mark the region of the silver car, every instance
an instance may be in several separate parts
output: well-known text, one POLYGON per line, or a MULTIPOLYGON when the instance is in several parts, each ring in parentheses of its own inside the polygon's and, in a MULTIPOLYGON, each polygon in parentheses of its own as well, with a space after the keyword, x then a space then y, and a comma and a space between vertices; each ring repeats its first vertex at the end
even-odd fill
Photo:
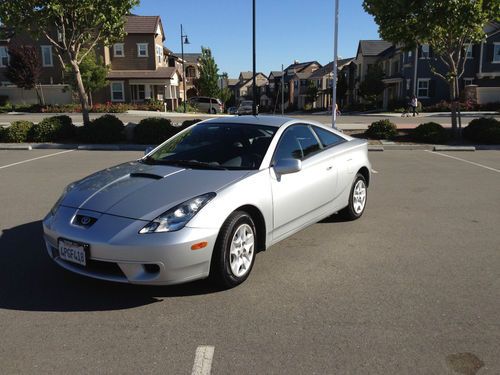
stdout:
MULTIPOLYGON (((237 114, 240 115, 252 115, 253 113, 253 101, 251 100, 245 100, 241 102, 237 110, 237 114)), ((258 108, 259 106, 257 104, 256 109, 256 113, 258 113, 258 108)))
POLYGON ((211 277, 224 287, 233 287, 244 281, 251 272, 257 252, 262 251, 302 229, 337 212, 349 220, 360 218, 365 209, 371 170, 366 141, 350 137, 318 123, 282 117, 249 117, 210 119, 198 123, 177 134, 140 159, 103 170, 69 185, 43 221, 44 236, 48 254, 58 265, 76 273, 100 279, 137 284, 167 285, 211 277))

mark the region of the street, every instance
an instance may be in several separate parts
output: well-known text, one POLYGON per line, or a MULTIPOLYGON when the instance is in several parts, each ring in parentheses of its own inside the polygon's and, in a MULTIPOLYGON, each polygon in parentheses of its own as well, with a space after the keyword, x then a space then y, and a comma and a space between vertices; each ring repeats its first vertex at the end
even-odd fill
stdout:
MULTIPOLYGON (((436 122, 446 127, 451 127, 451 120, 449 114, 431 114, 423 113, 415 117, 402 117, 397 114, 375 114, 353 115, 342 115, 338 117, 338 127, 344 130, 360 130, 367 129, 372 122, 388 118, 400 128, 413 128, 425 122, 436 122)), ((121 119, 125 124, 129 122, 137 123, 142 119, 148 117, 161 116, 171 119, 173 123, 181 123, 186 120, 191 119, 204 119, 216 116, 205 114, 183 114, 156 112, 133 111, 130 113, 113 114, 121 119)), ((31 121, 36 123, 47 117, 58 115, 58 114, 41 113, 23 114, 0 114, 0 124, 7 124, 14 121, 21 120, 31 121)), ((331 123, 331 115, 322 113, 316 114, 297 113, 288 115, 294 118, 300 118, 318 121, 322 123, 331 123)), ((464 127, 473 119, 490 114, 475 113, 470 115, 463 115, 462 120, 462 126, 464 127)), ((78 113, 65 114, 70 116, 75 124, 82 124, 82 116, 78 113)), ((101 113, 90 113, 90 120, 100 117, 105 114, 101 113)), ((495 117, 500 120, 500 115, 496 114, 495 117)))
POLYGON ((213 346, 212 374, 466 374, 459 369, 477 369, 479 374, 500 374, 500 303, 499 292, 500 155, 499 151, 479 151, 472 153, 439 153, 424 151, 392 151, 369 153, 374 170, 365 214, 359 221, 343 222, 334 216, 310 227, 258 254, 253 272, 245 283, 233 290, 219 291, 205 281, 169 287, 143 287, 108 283, 77 276, 59 268, 49 259, 43 243, 41 221, 67 184, 100 169, 142 156, 140 152, 53 150, 0 151, 0 286, 0 363, 4 374, 78 373, 159 374, 191 374, 198 347, 213 346))

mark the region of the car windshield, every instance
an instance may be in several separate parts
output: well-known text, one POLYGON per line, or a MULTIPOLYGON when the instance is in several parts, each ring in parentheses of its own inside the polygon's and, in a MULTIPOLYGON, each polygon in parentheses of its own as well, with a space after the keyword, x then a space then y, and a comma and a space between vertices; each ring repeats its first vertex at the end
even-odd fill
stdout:
POLYGON ((251 101, 242 101, 240 105, 243 106, 252 106, 253 104, 253 102, 251 101))
POLYGON ((149 164, 160 164, 199 169, 228 169, 249 170, 258 169, 273 137, 278 128, 266 126, 249 124, 217 123, 202 123, 178 134, 164 144, 155 152, 143 158, 142 162, 149 164))

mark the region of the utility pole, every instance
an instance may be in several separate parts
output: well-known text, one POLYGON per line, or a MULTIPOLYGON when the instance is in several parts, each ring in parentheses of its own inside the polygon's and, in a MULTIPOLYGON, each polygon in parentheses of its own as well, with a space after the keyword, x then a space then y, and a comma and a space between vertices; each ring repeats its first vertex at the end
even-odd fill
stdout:
POLYGON ((338 72, 337 73, 338 53, 338 31, 339 9, 339 0, 335 0, 335 11, 334 16, 335 20, 334 35, 334 52, 333 71, 332 94, 332 127, 336 130, 336 119, 337 115, 336 110, 337 78, 338 72))
POLYGON ((253 96, 252 113, 255 117, 257 113, 256 108, 257 95, 256 78, 256 21, 255 23, 256 15, 256 0, 253 0, 253 96))
POLYGON ((283 117, 284 115, 284 67, 282 63, 282 68, 281 85, 281 113, 283 117))

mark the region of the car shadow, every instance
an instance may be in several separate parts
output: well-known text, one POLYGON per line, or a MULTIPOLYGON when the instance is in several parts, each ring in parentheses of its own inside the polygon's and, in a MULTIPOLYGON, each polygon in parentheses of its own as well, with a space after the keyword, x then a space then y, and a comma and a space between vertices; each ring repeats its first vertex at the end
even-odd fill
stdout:
POLYGON ((339 213, 335 213, 318 222, 319 224, 338 223, 342 222, 346 222, 345 218, 340 214, 339 213))
POLYGON ((14 310, 37 311, 97 311, 126 309, 150 304, 162 301, 162 298, 189 296, 215 293, 222 290, 205 280, 180 285, 155 287, 114 283, 97 280, 74 274, 59 267, 49 258, 45 248, 41 221, 36 221, 12 228, 3 230, 0 237, 0 308, 14 310))

